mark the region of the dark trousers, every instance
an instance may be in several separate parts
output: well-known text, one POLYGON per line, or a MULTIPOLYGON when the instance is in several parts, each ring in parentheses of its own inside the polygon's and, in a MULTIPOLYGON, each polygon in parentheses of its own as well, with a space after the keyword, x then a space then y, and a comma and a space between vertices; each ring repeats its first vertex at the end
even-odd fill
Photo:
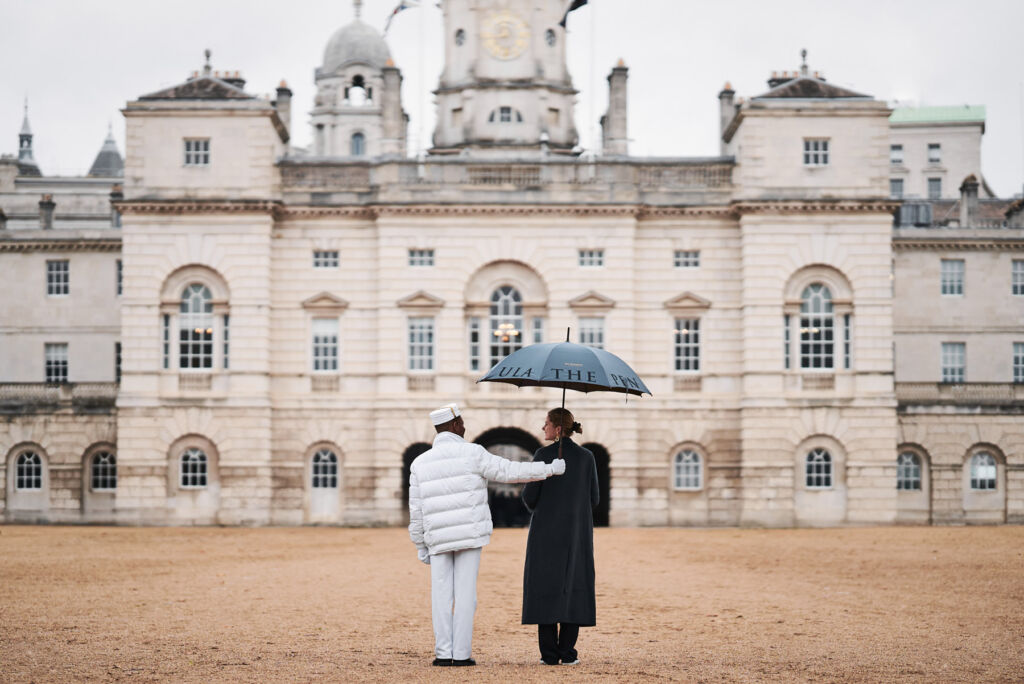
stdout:
POLYGON ((578 655, 575 646, 579 631, 579 625, 575 624, 563 623, 559 624, 538 624, 539 645, 542 659, 547 663, 554 664, 560 660, 564 662, 572 662, 576 660, 578 655))

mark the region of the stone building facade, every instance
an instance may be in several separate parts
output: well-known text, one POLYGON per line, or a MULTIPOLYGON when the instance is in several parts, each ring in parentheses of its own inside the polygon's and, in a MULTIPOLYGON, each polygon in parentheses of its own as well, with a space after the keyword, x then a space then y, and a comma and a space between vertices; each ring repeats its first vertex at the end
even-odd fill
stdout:
MULTIPOLYGON (((333 35, 319 70, 312 150, 293 148, 290 91, 282 84, 273 103, 250 95, 239 76, 205 67, 180 84, 127 102, 124 178, 66 180, 49 227, 37 177, 15 171, 0 189, 0 207, 10 218, 0 236, 0 273, 25 299, 4 305, 0 357, 0 489, 5 520, 100 521, 128 524, 402 524, 408 464, 434 437, 425 412, 450 400, 463 405, 469 438, 508 456, 527 458, 537 446, 542 413, 560 400, 557 391, 476 383, 490 365, 523 344, 564 339, 602 345, 628 361, 654 393, 639 400, 599 394, 567 396, 599 464, 604 500, 594 519, 612 525, 808 525, 1024 521, 1024 234, 1004 217, 1016 204, 979 198, 976 177, 941 211, 908 211, 890 196, 892 111, 883 101, 836 86, 806 69, 770 80, 768 91, 740 102, 728 86, 720 94, 722 156, 710 158, 633 159, 626 146, 628 68, 613 68, 602 155, 578 155, 561 11, 531 0, 445 2, 446 58, 433 151, 423 160, 406 158, 398 72, 383 40, 359 20, 333 35), (79 192, 91 196, 90 224, 63 223, 61 211, 79 192), (118 287, 102 288, 111 268, 118 287)), ((507 490, 493 491, 492 507, 499 522, 523 522, 507 490)))

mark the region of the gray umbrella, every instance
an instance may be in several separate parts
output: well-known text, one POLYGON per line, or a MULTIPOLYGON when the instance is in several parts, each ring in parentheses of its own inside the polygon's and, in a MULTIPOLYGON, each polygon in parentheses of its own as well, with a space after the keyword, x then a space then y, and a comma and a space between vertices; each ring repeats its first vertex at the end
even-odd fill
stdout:
MULTIPOLYGON (((519 386, 537 386, 562 388, 562 408, 565 404, 565 389, 571 389, 582 392, 607 391, 637 395, 652 394, 635 372, 619 357, 605 350, 568 342, 569 330, 565 342, 536 344, 525 347, 510 354, 497 364, 477 382, 501 382, 519 386)), ((559 453, 562 443, 559 439, 559 453)))

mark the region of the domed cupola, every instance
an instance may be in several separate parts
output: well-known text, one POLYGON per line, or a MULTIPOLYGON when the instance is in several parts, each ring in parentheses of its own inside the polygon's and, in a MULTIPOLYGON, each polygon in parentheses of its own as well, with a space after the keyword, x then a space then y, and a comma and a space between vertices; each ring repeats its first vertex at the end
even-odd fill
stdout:
POLYGON ((362 0, 354 0, 355 20, 332 34, 326 46, 323 63, 315 72, 317 94, 312 112, 313 138, 313 155, 321 157, 364 158, 404 154, 407 118, 401 106, 400 94, 401 76, 391 57, 389 48, 380 32, 360 19, 362 0))
POLYGON ((351 23, 335 32, 328 42, 324 53, 323 64, 317 71, 317 77, 330 75, 343 68, 355 64, 362 64, 378 69, 383 69, 391 58, 390 50, 379 32, 358 18, 351 23))

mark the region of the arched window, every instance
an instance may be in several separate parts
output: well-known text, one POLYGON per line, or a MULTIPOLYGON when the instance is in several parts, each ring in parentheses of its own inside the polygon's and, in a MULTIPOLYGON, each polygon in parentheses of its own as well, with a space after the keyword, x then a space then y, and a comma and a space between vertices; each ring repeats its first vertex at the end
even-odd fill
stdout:
POLYGON ((831 369, 835 367, 834 358, 834 319, 831 293, 827 287, 819 282, 806 286, 801 295, 800 318, 800 368, 805 369, 831 369))
POLYGON ((820 448, 816 448, 808 453, 805 463, 806 487, 810 489, 832 488, 832 459, 830 454, 824 449, 820 448))
POLYGON ((897 490, 922 490, 921 467, 921 459, 917 454, 908 451, 899 454, 898 459, 897 490))
POLYGON ((970 488, 973 490, 995 490, 997 485, 997 468, 995 459, 992 454, 986 451, 979 451, 972 455, 970 462, 970 488))
POLYGON ((503 123, 523 123, 523 118, 520 111, 509 106, 501 106, 491 111, 488 121, 492 123, 496 122, 503 123))
POLYGON ((370 89, 366 85, 363 75, 355 75, 350 86, 346 88, 344 92, 346 101, 350 106, 362 106, 368 103, 371 97, 370 89))
POLYGON ((314 455, 311 462, 312 473, 312 488, 316 489, 323 488, 337 488, 338 484, 337 479, 337 457, 330 449, 320 449, 314 455))
POLYGON ((213 330, 214 322, 212 296, 209 288, 199 283, 192 283, 185 288, 181 296, 179 322, 179 369, 213 369, 213 330))
POLYGON ((702 489, 702 464, 700 455, 692 450, 687 449, 677 453, 674 459, 674 489, 697 490, 702 489))
POLYGON ((208 479, 208 459, 206 454, 198 448, 189 448, 182 455, 180 459, 180 487, 185 488, 206 488, 208 479))
POLYGON ((91 489, 94 491, 111 491, 116 489, 117 483, 117 475, 116 458, 114 454, 105 451, 101 451, 94 454, 90 460, 90 477, 91 489))
POLYGON ((365 136, 362 132, 357 132, 352 134, 350 142, 350 152, 351 156, 363 156, 365 153, 365 136))
POLYGON ((491 368, 508 355, 522 347, 523 312, 522 298, 518 290, 511 286, 507 285, 498 288, 492 293, 490 308, 490 362, 491 368))
POLYGON ((42 490, 42 460, 38 453, 27 451, 19 455, 16 462, 16 470, 15 489, 18 491, 35 491, 42 490))

